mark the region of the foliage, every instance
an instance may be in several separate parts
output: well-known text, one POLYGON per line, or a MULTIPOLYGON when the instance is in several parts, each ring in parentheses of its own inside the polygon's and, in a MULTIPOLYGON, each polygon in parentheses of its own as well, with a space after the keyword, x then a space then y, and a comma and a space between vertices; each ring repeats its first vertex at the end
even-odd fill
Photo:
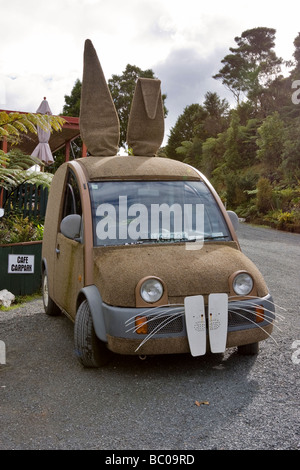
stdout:
POLYGON ((258 135, 257 143, 258 147, 257 154, 258 159, 262 162, 265 169, 268 174, 278 176, 278 168, 282 161, 282 157, 284 141, 284 124, 280 117, 278 112, 275 112, 267 117, 257 131, 258 135))
POLYGON ((271 28, 259 27, 244 31, 241 36, 234 39, 238 47, 230 49, 231 54, 228 54, 221 62, 225 65, 213 78, 221 79, 223 83, 233 94, 239 104, 241 95, 243 92, 254 101, 259 100, 264 88, 269 86, 270 82, 281 70, 282 59, 277 57, 274 48, 276 31, 271 28))
POLYGON ((9 217, 5 217, 0 218, 0 236, 1 244, 17 243, 42 240, 43 238, 43 232, 44 226, 37 220, 31 220, 27 217, 23 217, 22 215, 18 215, 17 213, 13 214, 10 213, 9 217))
POLYGON ((4 139, 12 145, 10 152, 6 153, 0 149, 0 187, 6 189, 10 193, 20 185, 25 182, 49 187, 52 179, 52 175, 48 173, 34 170, 33 168, 43 166, 42 162, 37 158, 30 155, 26 155, 15 146, 22 140, 23 136, 29 132, 37 134, 37 128, 53 131, 60 131, 65 119, 57 116, 37 114, 12 112, 8 113, 4 111, 0 113, 0 141, 4 139))
MULTIPOLYGON (((120 146, 126 148, 126 141, 128 121, 130 110, 135 88, 136 82, 139 77, 144 78, 155 78, 154 73, 151 69, 143 70, 136 66, 128 64, 121 75, 113 74, 111 78, 108 81, 108 85, 119 117, 120 125, 120 146)), ((80 116, 80 103, 82 82, 77 78, 70 95, 65 95, 65 104, 63 108, 63 116, 80 116)), ((166 117, 168 111, 164 105, 164 112, 166 117)), ((167 96, 163 94, 162 97, 164 102, 167 96)), ((81 147, 80 141, 78 139, 78 146, 81 147)))
POLYGON ((19 149, 13 149, 7 154, 2 153, 2 165, 0 165, 0 187, 4 188, 10 193, 14 191, 18 186, 26 182, 33 184, 41 185, 44 187, 49 187, 51 183, 53 175, 49 173, 45 172, 36 171, 32 169, 35 165, 39 166, 41 164, 40 160, 32 156, 24 155, 19 149))
POLYGON ((261 213, 265 214, 270 210, 272 209, 272 187, 270 181, 266 178, 260 178, 257 184, 257 204, 256 202, 258 212, 261 213))
MULTIPOLYGON (((151 69, 143 70, 136 66, 128 64, 121 75, 113 74, 111 78, 108 81, 108 85, 120 120, 120 146, 126 148, 126 143, 128 122, 132 100, 134 94, 136 82, 138 78, 156 78, 153 71, 151 69)), ((166 117, 168 111, 164 105, 164 113, 166 117)), ((163 103, 165 100, 167 95, 162 94, 163 103)))
POLYGON ((5 138, 9 143, 17 144, 25 134, 29 132, 37 134, 37 126, 44 130, 59 131, 64 123, 64 119, 58 116, 26 113, 0 111, 0 141, 5 138))
POLYGON ((70 95, 66 95, 64 96, 65 102, 62 113, 64 116, 68 116, 79 117, 80 113, 80 109, 81 91, 82 84, 80 80, 78 79, 77 79, 74 85, 70 95))
POLYGON ((174 127, 170 131, 170 135, 165 150, 167 157, 179 160, 183 160, 181 156, 177 154, 176 149, 181 146, 184 141, 186 142, 191 141, 196 134, 196 128, 199 131, 200 126, 206 116, 206 112, 202 106, 198 104, 191 104, 193 105, 186 106, 183 112, 179 117, 174 127))
MULTIPOLYGON (((38 158, 23 154, 15 145, 21 140, 24 133, 31 132, 37 133, 37 126, 47 129, 60 130, 64 120, 54 116, 50 116, 27 114, 0 112, 0 140, 4 139, 14 145, 8 154, 0 149, 0 189, 6 189, 8 193, 7 201, 10 194, 24 182, 28 182, 35 184, 49 187, 52 179, 52 175, 43 171, 37 171, 32 168, 42 166, 41 162, 38 158)), ((40 222, 29 220, 29 218, 10 211, 9 216, 5 216, 0 219, 0 237, 1 243, 15 243, 29 241, 41 240, 43 236, 43 227, 40 222)))
MULTIPOLYGON (((271 224, 277 228, 300 231, 300 205, 299 201, 300 167, 300 128, 299 107, 292 100, 294 80, 300 80, 300 32, 294 40, 294 61, 285 61, 275 54, 275 28, 258 27, 244 31, 241 35, 234 38, 235 47, 229 47, 229 53, 223 58, 220 70, 213 78, 221 81, 224 86, 232 92, 236 102, 230 109, 227 100, 221 98, 215 93, 207 91, 203 103, 193 103, 185 107, 170 131, 166 146, 159 151, 159 156, 176 159, 194 165, 209 178, 227 206, 248 220, 271 224), (288 68, 286 76, 281 75, 283 64, 288 68)), ((151 69, 143 71, 135 66, 128 65, 122 75, 113 75, 108 83, 121 121, 121 145, 125 145, 128 116, 137 76, 155 78, 151 69)), ((72 100, 66 99, 65 113, 72 112, 75 116, 79 111, 79 104, 81 83, 77 81, 74 88, 72 100)))
POLYGON ((213 77, 222 81, 223 85, 231 91, 236 99, 236 105, 229 110, 216 94, 207 93, 203 104, 192 104, 186 107, 171 131, 165 150, 165 156, 193 164, 209 178, 227 206, 249 221, 269 224, 280 229, 300 231, 300 205, 299 201, 300 165, 300 129, 299 106, 292 101, 294 80, 300 80, 300 32, 295 39, 294 62, 287 62, 277 57, 274 51, 276 30, 270 28, 260 27, 244 31, 240 36, 235 38, 236 45, 222 61, 223 68, 213 77), (286 65, 290 71, 287 77, 280 75, 282 65, 286 65))

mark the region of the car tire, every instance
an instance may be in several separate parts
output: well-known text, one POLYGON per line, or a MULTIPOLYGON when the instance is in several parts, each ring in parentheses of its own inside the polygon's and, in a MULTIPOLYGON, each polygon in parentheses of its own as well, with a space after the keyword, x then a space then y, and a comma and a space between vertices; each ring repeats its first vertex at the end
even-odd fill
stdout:
POLYGON ((110 352, 105 345, 96 335, 90 310, 87 300, 84 300, 80 305, 77 311, 75 322, 74 331, 75 353, 80 363, 85 367, 100 367, 106 365, 110 358, 110 352))
POLYGON ((43 270, 42 279, 42 294, 44 309, 46 314, 50 316, 56 316, 61 314, 61 310, 59 308, 51 298, 49 295, 49 286, 48 277, 46 269, 43 270))
POLYGON ((256 343, 246 344, 247 345, 238 346, 238 353, 241 355, 257 355, 259 351, 259 344, 257 341, 256 343))

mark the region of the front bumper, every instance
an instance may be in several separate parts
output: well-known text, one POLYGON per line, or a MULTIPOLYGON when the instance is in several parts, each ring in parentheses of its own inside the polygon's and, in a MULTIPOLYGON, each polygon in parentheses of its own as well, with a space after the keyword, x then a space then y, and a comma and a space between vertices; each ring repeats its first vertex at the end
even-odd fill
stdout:
MULTIPOLYGON (((190 348, 186 326, 184 305, 168 305, 164 307, 159 307, 146 309, 142 308, 130 308, 114 307, 103 303, 103 311, 107 340, 107 345, 110 350, 116 353, 134 355, 144 355, 190 353, 190 348), (135 322, 137 316, 146 317, 148 329, 146 334, 137 333, 135 322)), ((228 302, 228 316, 226 348, 259 342, 269 337, 272 333, 275 316, 275 310, 272 297, 268 295, 262 298, 253 298, 245 300, 228 302), (264 310, 263 320, 258 323, 256 310, 258 306, 264 310)), ((208 306, 205 307, 206 324, 208 320, 208 306)), ((210 349, 210 343, 207 339, 207 353, 210 349)))

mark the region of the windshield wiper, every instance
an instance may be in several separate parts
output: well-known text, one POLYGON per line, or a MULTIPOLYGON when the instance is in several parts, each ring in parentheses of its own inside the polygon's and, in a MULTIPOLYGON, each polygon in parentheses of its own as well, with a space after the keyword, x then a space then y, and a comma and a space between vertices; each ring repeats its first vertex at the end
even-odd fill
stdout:
POLYGON ((227 235, 216 235, 214 236, 206 236, 205 235, 204 240, 209 240, 220 239, 229 238, 229 236, 227 235))

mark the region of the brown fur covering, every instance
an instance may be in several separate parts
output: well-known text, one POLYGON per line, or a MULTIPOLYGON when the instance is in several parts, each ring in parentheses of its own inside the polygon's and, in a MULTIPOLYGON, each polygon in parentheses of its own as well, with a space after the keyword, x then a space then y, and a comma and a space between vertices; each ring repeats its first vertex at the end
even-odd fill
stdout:
MULTIPOLYGON (((108 348, 115 353, 133 355, 146 355, 173 354, 190 353, 190 350, 187 338, 170 338, 166 337, 162 339, 156 339, 152 338, 148 340, 135 352, 144 338, 136 339, 126 339, 114 337, 108 335, 108 348)), ((228 332, 226 346, 227 348, 254 343, 267 339, 273 330, 273 323, 264 327, 264 329, 256 328, 240 331, 228 332)), ((209 351, 209 341, 207 338, 207 351, 209 351)))
POLYGON ((180 180, 184 179, 189 180, 201 180, 200 175, 191 167, 178 161, 164 158, 154 157, 143 157, 135 158, 131 156, 115 156, 113 157, 105 158, 85 157, 77 160, 84 168, 87 175, 87 179, 92 181, 110 179, 122 179, 126 180, 135 179, 170 180, 180 180))
POLYGON ((193 251, 187 250, 185 244, 149 245, 141 245, 113 247, 94 248, 94 280, 100 291, 103 301, 110 305, 128 307, 135 307, 135 285, 145 276, 157 276, 165 282, 168 290, 169 303, 183 302, 185 296, 200 294, 206 296, 211 293, 229 293, 229 284, 228 280, 231 274, 239 270, 246 270, 253 276, 259 297, 267 295, 268 290, 261 274, 252 262, 238 250, 235 242, 221 243, 206 243, 202 249, 193 251))
POLYGON ((84 64, 81 99, 80 120, 80 129, 82 139, 86 145, 88 150, 92 155, 99 156, 103 156, 116 155, 119 143, 119 119, 97 55, 95 50, 90 40, 86 40, 85 44, 84 59, 84 64))
POLYGON ((136 84, 128 125, 127 136, 127 144, 132 148, 134 156, 155 156, 160 147, 164 136, 164 117, 162 100, 160 86, 161 81, 153 79, 139 78, 136 84))
POLYGON ((48 200, 44 227, 42 251, 42 258, 46 260, 48 273, 50 278, 49 289, 49 294, 51 298, 54 298, 53 285, 53 276, 55 264, 55 252, 57 232, 59 231, 59 226, 60 220, 59 218, 61 206, 63 199, 62 197, 63 193, 64 184, 66 176, 66 164, 62 164, 57 170, 51 184, 48 200))

